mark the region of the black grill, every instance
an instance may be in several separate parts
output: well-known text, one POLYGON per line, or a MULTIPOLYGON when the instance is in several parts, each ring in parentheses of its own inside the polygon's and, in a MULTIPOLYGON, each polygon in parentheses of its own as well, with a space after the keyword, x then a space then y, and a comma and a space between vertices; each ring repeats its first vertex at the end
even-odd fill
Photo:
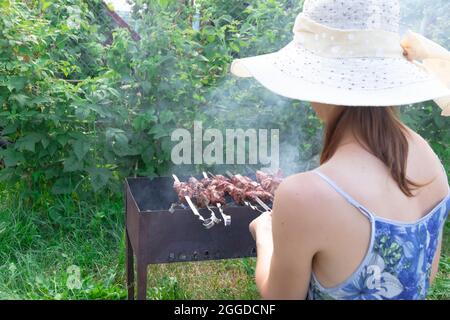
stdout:
MULTIPOLYGON (((179 208, 169 212, 172 204, 178 201, 177 195, 173 189, 173 179, 163 177, 154 179, 144 178, 130 178, 125 180, 126 214, 127 249, 127 282, 129 299, 134 299, 134 256, 137 261, 138 293, 138 299, 146 299, 147 265, 152 264, 241 258, 246 257, 254 257, 256 253, 255 243, 250 234, 248 228, 250 222, 261 213, 245 206, 239 206, 231 202, 224 207, 225 213, 231 216, 231 225, 226 227, 221 223, 207 230, 189 208, 179 208)), ((200 208, 200 214, 206 218, 210 216, 209 210, 200 208)), ((215 208, 216 217, 221 217, 219 210, 215 208)))

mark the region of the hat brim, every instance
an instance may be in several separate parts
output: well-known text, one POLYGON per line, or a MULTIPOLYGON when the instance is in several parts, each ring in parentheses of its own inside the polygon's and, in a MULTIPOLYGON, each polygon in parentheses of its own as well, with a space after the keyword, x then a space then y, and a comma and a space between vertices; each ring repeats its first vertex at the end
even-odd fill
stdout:
POLYGON ((230 72, 239 77, 253 77, 265 87, 275 93, 288 98, 321 103, 346 106, 391 106, 411 104, 435 99, 450 96, 450 90, 445 87, 442 82, 428 74, 416 65, 402 57, 396 58, 334 58, 322 57, 311 52, 293 42, 279 51, 274 53, 241 59, 233 61, 230 72))

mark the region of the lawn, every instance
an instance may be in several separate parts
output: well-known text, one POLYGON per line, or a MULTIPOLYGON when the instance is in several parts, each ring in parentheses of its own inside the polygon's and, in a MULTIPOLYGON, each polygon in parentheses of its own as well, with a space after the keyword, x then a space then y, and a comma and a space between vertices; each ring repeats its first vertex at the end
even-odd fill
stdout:
MULTIPOLYGON (((3 200, 0 206, 0 299, 125 299, 124 211, 121 199, 107 199, 96 206, 64 198, 55 203, 44 195, 39 208, 32 210, 25 210, 18 193, 12 193, 2 186, 1 195, 3 200), (71 266, 79 267, 81 274, 81 287, 69 289, 72 272, 71 266)), ((149 270, 149 296, 153 299, 259 299, 253 278, 255 263, 254 259, 233 260, 151 266, 149 270)), ((443 250, 438 277, 429 295, 429 299, 450 299, 450 223, 446 223, 443 250)))
MULTIPOLYGON (((305 170, 322 149, 322 126, 307 103, 280 97, 249 79, 238 80, 230 75, 230 64, 235 59, 277 51, 292 40, 292 26, 305 1, 279 0, 199 0, 200 28, 192 27, 198 7, 192 7, 193 1, 138 0, 130 17, 134 22, 127 28, 102 0, 0 1, 0 145, 8 141, 0 151, 0 299, 125 299, 124 212, 120 181, 130 176, 160 176, 175 173, 193 173, 204 169, 196 165, 176 166, 171 157, 173 146, 171 136, 175 129, 191 130, 194 122, 200 121, 209 129, 279 129, 280 168, 295 172, 305 170)), ((228 261, 151 266, 149 270, 149 295, 154 299, 259 299, 254 282, 255 259, 228 261)), ((430 101, 402 107, 403 120, 429 142, 450 173, 450 118, 441 117, 441 110, 430 101)), ((425 29, 432 38, 445 47, 450 47, 448 34, 449 10, 445 10, 448 0, 431 1, 415 0, 406 5, 403 15, 413 30, 424 27, 426 21, 434 21, 425 29), (431 19, 429 12, 440 12, 442 16, 431 19)), ((450 299, 450 224, 447 223, 439 276, 430 293, 430 299, 450 299)))

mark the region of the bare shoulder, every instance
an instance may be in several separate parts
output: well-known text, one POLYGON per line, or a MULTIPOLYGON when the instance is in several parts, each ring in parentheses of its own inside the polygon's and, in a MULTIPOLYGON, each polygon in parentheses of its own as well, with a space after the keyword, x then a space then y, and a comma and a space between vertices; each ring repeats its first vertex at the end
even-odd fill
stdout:
POLYGON ((272 218, 274 236, 276 232, 283 235, 284 245, 297 244, 301 243, 303 250, 308 250, 312 253, 318 252, 323 248, 326 241, 326 236, 332 228, 329 224, 331 220, 327 215, 331 211, 326 209, 327 204, 331 203, 330 194, 319 180, 317 176, 311 172, 305 172, 288 177, 281 183, 276 192, 272 218))
POLYGON ((281 183, 276 192, 274 205, 275 211, 289 219, 314 222, 323 218, 320 213, 320 204, 331 200, 329 191, 313 172, 310 171, 289 176, 281 183))
POLYGON ((428 173, 434 176, 438 175, 439 176, 443 175, 441 163, 438 157, 429 144, 423 137, 411 129, 407 128, 409 135, 408 139, 409 143, 410 150, 409 155, 410 160, 408 164, 411 168, 413 172, 424 173, 428 173), (423 168, 427 168, 427 170, 423 170, 423 168))
POLYGON ((411 147, 415 148, 419 151, 420 151, 424 152, 421 154, 426 155, 432 157, 433 160, 437 160, 436 154, 435 153, 427 141, 419 134, 407 126, 407 130, 409 134, 408 140, 411 147))

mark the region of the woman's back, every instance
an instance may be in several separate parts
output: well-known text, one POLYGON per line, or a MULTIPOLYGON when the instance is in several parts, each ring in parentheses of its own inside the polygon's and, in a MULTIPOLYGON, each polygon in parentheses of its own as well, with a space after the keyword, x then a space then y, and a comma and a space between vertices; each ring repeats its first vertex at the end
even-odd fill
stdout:
POLYGON ((410 32, 400 42, 400 2, 392 0, 380 0, 375 7, 371 1, 305 1, 304 10, 295 19, 293 41, 277 52, 234 60, 231 72, 240 77, 252 77, 269 90, 291 99, 309 101, 317 116, 324 124, 324 137, 319 170, 289 177, 278 187, 271 212, 262 214, 250 224, 250 230, 256 241, 258 255, 255 276, 258 288, 263 298, 305 299, 309 292, 309 298, 333 298, 344 299, 367 298, 424 298, 432 274, 436 271, 439 236, 448 213, 449 191, 447 178, 437 158, 427 144, 402 124, 397 106, 434 99, 443 111, 442 116, 450 116, 449 89, 450 52, 421 35, 410 32), (334 290, 321 289, 319 281, 326 287, 340 286, 334 290), (375 40, 368 43, 367 33, 375 40))
MULTIPOLYGON (((313 257, 313 274, 310 290, 308 295, 310 299, 330 298, 341 299, 401 298, 410 299, 425 298, 433 264, 436 268, 439 254, 439 236, 450 206, 448 182, 442 166, 428 144, 415 133, 410 132, 406 175, 411 181, 425 185, 414 192, 415 197, 407 197, 400 189, 383 163, 357 144, 350 144, 340 147, 332 158, 307 178, 319 200, 315 204, 315 214, 321 219, 322 249, 313 257)), ((298 178, 299 183, 305 180, 303 176, 298 178)))

